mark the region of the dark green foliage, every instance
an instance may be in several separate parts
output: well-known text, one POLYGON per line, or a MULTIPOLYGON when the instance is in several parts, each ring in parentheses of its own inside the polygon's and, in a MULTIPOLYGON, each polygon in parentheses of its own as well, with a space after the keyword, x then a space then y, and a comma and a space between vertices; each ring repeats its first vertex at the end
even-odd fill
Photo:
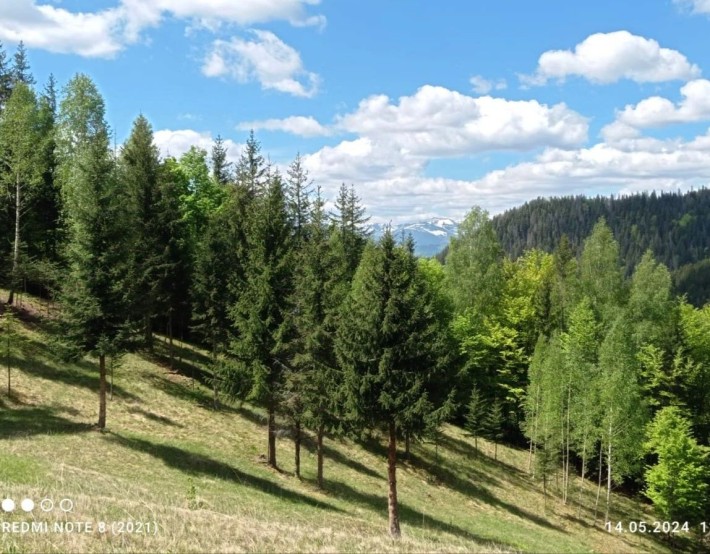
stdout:
POLYGON ((465 425, 466 429, 474 439, 476 449, 478 449, 478 437, 485 435, 486 429, 486 418, 487 408, 484 400, 478 387, 474 385, 467 408, 465 425))
POLYGON ((223 186, 227 184, 232 180, 231 169, 231 163, 227 161, 227 149, 224 144, 224 141, 220 135, 218 135, 214 142, 211 153, 212 177, 215 182, 223 186))
POLYGON ((158 185, 160 162, 157 148, 153 143, 153 134, 151 126, 145 117, 139 116, 134 122, 131 134, 122 149, 120 157, 120 179, 130 200, 130 211, 131 223, 125 231, 133 241, 131 265, 131 274, 129 295, 133 303, 133 315, 137 324, 141 327, 145 346, 152 347, 152 331, 153 319, 156 315, 160 281, 159 276, 165 272, 165 245, 160 242, 161 227, 157 215, 159 195, 158 185))
POLYGON ((678 295, 685 295, 690 303, 697 307, 700 307, 710 300, 710 259, 706 259, 693 263, 684 265, 673 272, 673 276, 674 288, 678 295))
POLYGON ((261 144, 256 139, 252 130, 249 137, 246 142, 244 150, 236 167, 236 183, 246 188, 250 196, 266 193, 268 186, 268 168, 264 158, 261 153, 261 144))
POLYGON ((36 82, 30 71, 29 62, 27 58, 27 53, 23 41, 20 41, 13 59, 12 76, 13 83, 23 83, 28 86, 32 86, 36 82))
POLYGON ((3 109, 12 91, 13 81, 11 68, 8 66, 7 53, 1 41, 0 44, 0 111, 3 109))
POLYGON ((331 220, 335 227, 336 232, 335 241, 335 248, 339 250, 339 254, 342 258, 344 276, 344 280, 348 282, 352 280, 361 258, 369 233, 366 225, 370 218, 365 215, 365 209, 353 186, 348 187, 343 183, 340 188, 335 203, 336 213, 331 215, 331 220))
POLYGON ((303 166, 302 158, 299 154, 289 167, 288 171, 286 184, 287 202, 293 223, 296 243, 300 243, 304 238, 309 217, 311 188, 311 183, 308 176, 308 173, 303 166))
MULTIPOLYGON (((268 464, 276 466, 274 415, 281 401, 286 373, 289 368, 292 351, 290 332, 291 294, 293 285, 292 232, 287 210, 283 186, 279 175, 275 174, 270 179, 267 193, 255 199, 247 235, 248 250, 244 270, 244 286, 231 311, 234 330, 234 337, 231 344, 231 353, 236 362, 236 367, 228 370, 225 384, 232 396, 240 396, 266 408, 269 415, 269 439, 268 464)), ((252 191, 247 185, 247 195, 252 191)))
POLYGON ((534 200, 494 218, 493 225, 505 251, 515 259, 527 249, 538 248, 552 252, 563 234, 567 235, 574 250, 580 252, 584 241, 600 218, 604 217, 618 241, 626 275, 630 274, 645 252, 650 249, 657 259, 672 270, 710 257, 710 215, 710 189, 702 189, 685 193, 647 193, 623 197, 603 197, 587 198, 582 196, 534 200))

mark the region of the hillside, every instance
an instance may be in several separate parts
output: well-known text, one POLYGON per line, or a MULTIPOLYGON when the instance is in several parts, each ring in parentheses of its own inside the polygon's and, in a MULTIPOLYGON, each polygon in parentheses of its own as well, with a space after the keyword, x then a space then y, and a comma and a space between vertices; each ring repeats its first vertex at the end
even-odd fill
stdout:
POLYGON ((562 235, 566 234, 576 252, 580 251, 584 241, 600 217, 605 218, 619 244, 628 275, 647 249, 651 249, 655 257, 675 273, 676 288, 679 293, 687 293, 691 301, 699 306, 710 299, 710 276, 703 261, 710 258, 710 188, 686 193, 641 194, 622 197, 568 197, 533 200, 493 218, 492 222, 503 248, 511 257, 516 258, 528 249, 537 248, 550 252, 555 249, 562 235))
MULTIPOLYGON (((400 465, 398 476, 403 532, 402 541, 391 541, 386 532, 386 463, 384 449, 376 439, 364 444, 328 439, 325 465, 326 493, 314 486, 315 460, 312 441, 307 442, 302 462, 303 481, 293 477, 293 445, 282 427, 278 446, 280 472, 270 470, 261 461, 266 444, 262 413, 248 405, 228 405, 214 412, 210 390, 190 377, 203 375, 204 353, 187 344, 178 344, 180 373, 170 371, 164 359, 166 345, 160 340, 153 356, 127 355, 115 373, 112 399, 109 403, 107 432, 101 434, 91 428, 97 413, 97 377, 95 361, 87 360, 74 364, 58 363, 45 322, 37 315, 36 305, 24 298, 24 319, 18 350, 11 360, 14 369, 12 397, 0 392, 0 493, 5 498, 70 499, 75 503, 72 513, 32 511, 32 518, 18 510, 0 516, 0 523, 28 521, 145 521, 157 523, 157 535, 81 533, 0 533, 1 552, 191 552, 380 551, 431 552, 669 552, 664 544, 648 536, 610 534, 592 525, 596 487, 584 482, 581 507, 577 505, 578 479, 574 486, 574 501, 563 507, 551 483, 551 496, 543 497, 542 486, 526 473, 527 451, 500 446, 494 461, 492 444, 479 440, 480 454, 462 430, 447 424, 438 444, 413 444, 411 459, 400 465)), ((620 496, 614 499, 613 521, 654 520, 645 504, 620 496)))

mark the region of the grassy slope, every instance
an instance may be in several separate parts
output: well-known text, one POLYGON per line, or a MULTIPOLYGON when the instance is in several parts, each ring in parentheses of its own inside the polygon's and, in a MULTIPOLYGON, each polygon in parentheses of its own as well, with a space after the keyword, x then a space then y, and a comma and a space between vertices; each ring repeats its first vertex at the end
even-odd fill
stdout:
MULTIPOLYGON (((375 441, 361 447, 350 442, 329 440, 325 469, 327 493, 316 490, 314 445, 309 440, 302 456, 303 482, 293 477, 292 444, 284 434, 277 446, 281 472, 270 471, 260 460, 266 445, 262 412, 247 405, 212 411, 209 389, 144 357, 129 354, 116 374, 113 399, 108 404, 108 433, 99 433, 90 429, 97 413, 97 372, 91 359, 74 365, 55 362, 50 342, 36 324, 25 324, 14 375, 15 393, 10 399, 0 391, 0 497, 72 498, 77 506, 67 519, 96 521, 147 520, 159 523, 158 536, 94 534, 0 534, 0 552, 274 551, 403 551, 664 552, 668 549, 649 538, 631 535, 615 536, 591 526, 595 490, 592 484, 585 484, 580 518, 577 505, 562 506, 558 499, 548 498, 547 509, 540 485, 526 475, 527 452, 503 447, 498 448, 498 462, 492 459, 492 445, 479 440, 483 454, 476 456, 471 442, 460 429, 447 425, 438 450, 432 444, 414 445, 412 461, 399 467, 398 480, 403 539, 393 543, 386 534, 386 467, 383 447, 375 441), (432 469, 438 456, 440 469, 432 469)), ((614 519, 653 520, 639 503, 616 496, 614 519)), ((186 345, 179 351, 193 364, 204 362, 203 354, 186 345)), ((58 512, 47 515, 35 509, 34 518, 53 522, 65 517, 58 512)), ((0 521, 26 521, 28 516, 16 512, 11 515, 0 514, 0 521)))

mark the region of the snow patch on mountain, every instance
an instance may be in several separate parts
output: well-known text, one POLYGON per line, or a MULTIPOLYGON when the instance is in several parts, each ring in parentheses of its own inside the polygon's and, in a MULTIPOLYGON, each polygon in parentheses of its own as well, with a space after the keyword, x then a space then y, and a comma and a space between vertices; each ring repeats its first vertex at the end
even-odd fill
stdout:
MULTIPOLYGON (((392 231, 397 240, 404 240, 409 234, 413 237, 415 244, 415 255, 425 257, 433 256, 445 248, 451 237, 457 235, 458 223, 449 218, 432 218, 427 220, 391 225, 392 231)), ((384 234, 387 224, 372 224, 370 228, 373 238, 378 239, 384 234)))

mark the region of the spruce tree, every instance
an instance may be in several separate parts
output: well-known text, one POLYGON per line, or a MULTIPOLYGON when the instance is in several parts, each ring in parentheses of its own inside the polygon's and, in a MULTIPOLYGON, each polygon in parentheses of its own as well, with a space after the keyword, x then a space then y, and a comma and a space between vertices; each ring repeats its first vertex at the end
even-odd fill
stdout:
POLYGON ((227 161, 227 149, 224 144, 224 141, 220 135, 218 135, 213 144, 211 152, 212 178, 218 184, 223 186, 228 184, 232 180, 231 171, 231 163, 227 161))
POLYGON ((465 428, 473 438, 476 451, 478 454, 478 438, 484 434, 486 429, 486 407, 485 402, 478 387, 474 385, 467 408, 465 428))
MULTIPOLYGON (((285 376, 290 367, 292 344, 290 318, 293 280, 292 251, 292 229, 288 215, 281 176, 275 174, 270 177, 267 193, 255 200, 247 235, 247 255, 244 268, 244 286, 231 311, 234 333, 230 351, 236 363, 234 367, 228 367, 224 385, 233 396, 240 396, 265 408, 268 416, 267 432, 268 436, 267 463, 276 468, 276 414, 283 399, 285 376)), ((252 194, 248 183, 246 194, 252 194)))
POLYGON ((269 185, 269 171, 265 160, 261 153, 261 144, 256 139, 252 130, 246 142, 244 149, 236 166, 236 183, 246 188, 250 196, 260 195, 265 193, 269 185))
POLYGON ((129 198, 117 178, 115 161, 111 153, 109 131, 106 123, 103 99, 90 79, 80 73, 67 84, 60 109, 58 134, 59 168, 69 238, 66 250, 67 273, 64 279, 62 294, 62 327, 65 338, 80 354, 95 354, 99 361, 99 409, 98 428, 104 430, 106 423, 106 357, 120 353, 126 345, 126 323, 130 314, 130 305, 125 293, 131 244, 127 230, 129 198))
POLYGON ((485 436, 494 443, 494 460, 497 460, 497 454, 498 444, 503 438, 503 425, 505 421, 502 402, 496 398, 488 409, 485 420, 485 436))
POLYGON ((121 181, 131 201, 130 206, 132 223, 131 234, 133 241, 131 266, 132 270, 130 296, 133 302, 134 317, 142 332, 144 345, 151 350, 153 337, 152 332, 153 320, 156 315, 159 277, 165 263, 164 254, 164 245, 160 243, 159 238, 162 231, 157 215, 159 192, 159 170, 160 166, 158 149, 154 143, 152 129, 147 119, 141 115, 134 121, 131 134, 121 150, 119 161, 121 181))
POLYGON ((1 41, 0 43, 0 113, 1 113, 10 97, 13 86, 13 82, 12 69, 8 66, 7 53, 1 41))
POLYGON ((294 227, 294 231, 296 242, 300 243, 304 238, 309 218, 310 211, 311 183, 309 179, 307 170, 303 166, 303 161, 299 153, 296 158, 290 165, 288 169, 286 182, 287 200, 294 227))
POLYGON ((389 229, 378 244, 367 247, 355 277, 350 295, 344 305, 336 337, 336 353, 344 374, 345 402, 348 417, 362 428, 383 428, 388 436, 389 530, 393 537, 400 537, 400 528, 396 485, 397 437, 400 431, 430 428, 441 406, 434 405, 428 393, 431 384, 440 378, 442 370, 438 365, 440 357, 440 326, 434 315, 432 299, 417 268, 416 260, 410 248, 396 245, 389 229))
POLYGON ((13 59, 12 78, 15 84, 19 83, 23 83, 29 87, 32 87, 36 82, 31 73, 26 50, 23 41, 20 41, 13 59))

